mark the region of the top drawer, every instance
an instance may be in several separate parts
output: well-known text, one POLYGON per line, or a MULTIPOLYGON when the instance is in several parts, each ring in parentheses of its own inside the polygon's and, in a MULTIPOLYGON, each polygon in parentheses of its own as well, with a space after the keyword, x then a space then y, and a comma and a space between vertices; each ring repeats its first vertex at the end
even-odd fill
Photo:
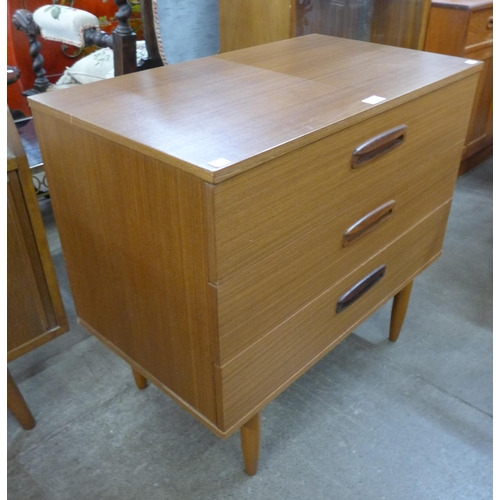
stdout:
POLYGON ((493 8, 481 9, 483 10, 471 11, 467 31, 465 44, 465 48, 485 42, 489 41, 493 39, 493 8))
POLYGON ((409 170, 420 169, 431 157, 464 140, 470 109, 471 88, 476 84, 476 77, 470 77, 421 97, 340 132, 275 159, 261 166, 215 186, 207 184, 206 194, 209 218, 210 264, 210 282, 217 284, 253 265, 318 226, 337 217, 372 192, 391 183, 399 183, 409 170), (351 168, 353 150, 372 138, 399 125, 407 125, 406 139, 398 147, 367 162, 358 168, 351 168))

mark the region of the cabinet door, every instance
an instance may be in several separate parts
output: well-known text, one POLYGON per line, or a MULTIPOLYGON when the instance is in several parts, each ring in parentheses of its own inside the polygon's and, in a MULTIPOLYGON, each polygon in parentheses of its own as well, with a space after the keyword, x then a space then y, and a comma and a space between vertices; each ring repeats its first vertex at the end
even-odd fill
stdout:
POLYGON ((8 173, 7 186, 7 236, 8 318, 7 322, 8 334, 8 348, 9 352, 32 341, 49 330, 56 327, 56 321, 41 263, 34 238, 20 185, 17 171, 12 171, 8 173))
POLYGON ((27 158, 12 116, 8 109, 7 114, 7 304, 7 327, 8 347, 7 358, 9 362, 68 330, 68 324, 52 260, 27 158))

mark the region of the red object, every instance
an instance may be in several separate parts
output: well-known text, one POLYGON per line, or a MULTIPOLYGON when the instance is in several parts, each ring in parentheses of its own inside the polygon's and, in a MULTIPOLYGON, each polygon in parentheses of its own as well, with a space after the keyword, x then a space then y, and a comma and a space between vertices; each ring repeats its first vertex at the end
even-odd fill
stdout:
MULTIPOLYGON (((33 13, 39 7, 51 4, 51 0, 8 0, 7 7, 7 64, 16 67, 21 71, 21 75, 18 81, 8 86, 7 93, 8 105, 11 111, 17 110, 28 116, 32 115, 26 98, 21 93, 32 88, 35 78, 32 68, 33 61, 29 53, 29 45, 27 36, 13 27, 12 18, 15 11, 19 9, 26 9, 33 13)), ((39 39, 42 45, 41 53, 45 60, 44 65, 47 78, 54 83, 64 71, 66 67, 70 67, 79 58, 70 58, 62 52, 60 43, 39 39)), ((112 32, 116 26, 115 16, 117 8, 113 0, 75 0, 73 6, 80 9, 90 12, 98 17, 101 23, 101 29, 107 32, 112 32)), ((131 26, 137 34, 141 40, 141 24, 139 12, 133 12, 130 21, 131 26)), ((69 52, 78 49, 70 47, 69 52)), ((58 3, 65 4, 64 0, 58 3)), ((86 55, 87 51, 82 56, 86 55)))

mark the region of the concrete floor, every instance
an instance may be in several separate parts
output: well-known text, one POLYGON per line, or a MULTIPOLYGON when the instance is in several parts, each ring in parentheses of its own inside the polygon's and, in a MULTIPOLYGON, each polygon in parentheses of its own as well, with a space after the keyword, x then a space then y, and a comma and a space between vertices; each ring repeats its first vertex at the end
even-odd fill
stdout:
POLYGON ((259 473, 251 479, 244 473, 238 432, 226 441, 218 438, 153 386, 138 392, 127 364, 78 326, 49 201, 41 203, 71 328, 70 332, 8 365, 38 423, 33 431, 24 431, 9 412, 8 417, 8 500, 251 499, 265 500, 284 499, 476 500, 492 498, 492 185, 493 167, 491 158, 458 180, 442 257, 416 279, 406 321, 398 343, 388 342, 389 303, 262 411, 263 436, 259 473))

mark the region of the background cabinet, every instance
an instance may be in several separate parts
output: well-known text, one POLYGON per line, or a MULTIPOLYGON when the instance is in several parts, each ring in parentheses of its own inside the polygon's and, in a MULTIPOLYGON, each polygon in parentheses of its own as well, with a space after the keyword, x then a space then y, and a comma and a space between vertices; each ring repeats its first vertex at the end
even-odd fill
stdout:
POLYGON ((464 57, 484 61, 484 66, 481 72, 463 152, 460 173, 464 172, 476 165, 481 161, 492 154, 493 142, 493 119, 492 115, 493 99, 493 2, 481 0, 441 0, 432 2, 424 50, 433 52, 464 57))
MULTIPOLYGON (((8 112, 7 189, 7 358, 9 362, 41 345, 68 330, 68 325, 46 237, 45 231, 25 153, 10 112, 8 112)), ((9 373, 8 374, 8 405, 25 429, 33 427, 34 421, 29 410, 9 373)))
POLYGON ((275 0, 271 2, 263 0, 219 0, 221 43, 221 52, 224 52, 298 36, 316 33, 422 50, 424 42, 429 9, 431 0, 275 0))

